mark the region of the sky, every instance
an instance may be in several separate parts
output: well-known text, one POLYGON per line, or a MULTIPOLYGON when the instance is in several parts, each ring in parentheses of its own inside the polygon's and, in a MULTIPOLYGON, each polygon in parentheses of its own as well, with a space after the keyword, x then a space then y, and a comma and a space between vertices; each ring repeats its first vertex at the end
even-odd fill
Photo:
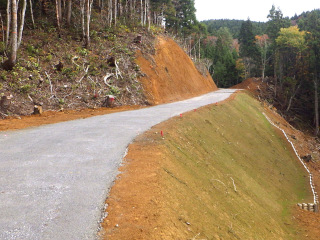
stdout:
POLYGON ((266 22, 269 11, 273 5, 281 10, 285 18, 286 16, 291 17, 295 15, 295 13, 298 15, 305 11, 310 11, 316 9, 320 9, 320 0, 261 0, 195 0, 195 6, 197 10, 196 14, 199 21, 213 19, 228 19, 247 20, 249 17, 251 21, 257 21, 266 22))

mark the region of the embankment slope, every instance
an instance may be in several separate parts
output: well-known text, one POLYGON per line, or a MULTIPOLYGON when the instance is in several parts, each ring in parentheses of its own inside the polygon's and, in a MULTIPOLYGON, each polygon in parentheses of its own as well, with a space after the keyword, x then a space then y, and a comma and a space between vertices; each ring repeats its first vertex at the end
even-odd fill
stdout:
POLYGON ((155 127, 140 137, 130 146, 125 165, 121 168, 123 172, 111 190, 108 202, 108 216, 103 224, 105 239, 301 239, 301 231, 295 226, 292 211, 296 203, 312 201, 312 196, 309 188, 307 175, 284 138, 269 123, 262 114, 263 109, 257 101, 242 92, 233 99, 222 104, 209 106, 172 119, 155 127), (164 139, 160 135, 161 130, 164 134, 164 139))
POLYGON ((155 55, 143 53, 141 51, 137 53, 137 62, 145 76, 140 79, 143 85, 145 94, 150 104, 157 104, 181 100, 193 97, 216 90, 217 88, 209 73, 207 72, 206 76, 202 75, 195 66, 189 57, 178 45, 174 40, 164 37, 158 37, 156 45, 155 55))

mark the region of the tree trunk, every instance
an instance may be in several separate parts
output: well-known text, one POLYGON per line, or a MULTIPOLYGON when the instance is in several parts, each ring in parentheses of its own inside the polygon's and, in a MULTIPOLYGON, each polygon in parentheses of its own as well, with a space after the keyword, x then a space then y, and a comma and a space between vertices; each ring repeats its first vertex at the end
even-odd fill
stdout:
POLYGON ((81 19, 82 35, 82 39, 84 42, 85 34, 85 0, 81 0, 80 5, 81 19))
POLYGON ((86 15, 86 20, 85 33, 84 44, 86 48, 88 48, 90 44, 90 30, 89 32, 90 26, 90 0, 86 0, 85 6, 86 10, 85 9, 86 15))
POLYGON ((314 104, 315 110, 315 135, 317 136, 319 133, 319 111, 318 94, 318 78, 317 74, 315 74, 314 85, 315 93, 314 91, 314 96, 315 106, 314 104))
POLYGON ((62 20, 62 7, 61 0, 58 0, 58 11, 60 23, 61 26, 62 20))
POLYGON ((67 25, 70 26, 71 24, 72 9, 72 0, 70 0, 68 1, 67 14, 67 25))
POLYGON ((86 21, 84 29, 85 29, 84 34, 84 46, 87 48, 89 48, 90 44, 90 30, 91 12, 93 0, 85 0, 85 5, 86 21))
POLYGON ((291 96, 289 100, 289 101, 286 111, 287 112, 290 110, 292 103, 293 100, 300 88, 302 83, 300 83, 297 88, 291 96))
POLYGON ((148 12, 148 8, 147 7, 148 3, 147 0, 145 0, 144 9, 144 24, 143 22, 144 26, 147 24, 147 17, 149 13, 148 12))
POLYGON ((17 57, 17 53, 18 45, 17 47, 18 39, 18 34, 17 36, 18 26, 17 13, 18 9, 17 2, 16 0, 12 0, 11 4, 12 8, 12 29, 11 50, 9 58, 9 63, 11 68, 11 66, 13 67, 16 63, 17 57))
POLYGON ((32 0, 29 1, 30 8, 31 20, 32 20, 33 28, 35 28, 35 24, 33 11, 33 7, 32 0))
POLYGON ((7 3, 7 22, 6 37, 6 41, 5 43, 7 49, 9 45, 10 36, 11 22, 12 15, 11 8, 11 0, 8 0, 7 3))
POLYGON ((116 27, 117 23, 117 0, 114 0, 114 24, 116 27))
POLYGON ((263 59, 262 64, 262 81, 264 81, 265 77, 265 71, 266 63, 265 59, 263 59))
POLYGON ((140 13, 141 17, 140 15, 141 20, 140 18, 141 22, 141 26, 142 25, 144 24, 143 15, 144 17, 143 11, 144 13, 143 8, 143 0, 140 0, 140 13))
POLYGON ((275 83, 274 90, 274 96, 277 97, 277 84, 278 80, 277 71, 277 49, 274 56, 274 79, 275 83))
POLYGON ((61 7, 61 0, 56 0, 56 16, 58 31, 58 37, 61 38, 61 23, 60 25, 61 21, 60 15, 61 7))
POLYGON ((108 5, 108 15, 109 25, 111 28, 113 18, 113 14, 111 13, 113 13, 113 9, 112 0, 109 0, 108 5))
POLYGON ((25 19, 25 15, 27 4, 27 0, 23 0, 23 5, 21 17, 20 22, 19 33, 18 37, 17 48, 19 48, 21 43, 22 39, 23 32, 25 19))
POLYGON ((5 42, 5 38, 4 25, 1 13, 0 14, 1 28, 2 37, 2 41, 5 42))
POLYGON ((147 7, 146 5, 147 11, 147 15, 148 27, 148 31, 150 31, 151 24, 150 13, 150 4, 149 0, 147 2, 147 7))
POLYGON ((201 48, 201 35, 199 38, 199 51, 198 55, 199 53, 198 58, 200 62, 201 56, 201 50, 200 52, 201 48))

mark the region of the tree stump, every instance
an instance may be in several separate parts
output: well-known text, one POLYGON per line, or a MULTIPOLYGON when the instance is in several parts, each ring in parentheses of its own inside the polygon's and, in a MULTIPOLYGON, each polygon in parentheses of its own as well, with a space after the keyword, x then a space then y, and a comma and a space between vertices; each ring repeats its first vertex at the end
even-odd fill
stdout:
POLYGON ((41 115, 43 113, 43 109, 42 106, 36 105, 34 105, 34 109, 33 114, 36 115, 41 115))
POLYGON ((142 36, 140 35, 138 35, 134 40, 135 43, 140 43, 138 44, 142 43, 142 36))
POLYGON ((2 109, 6 109, 10 106, 11 102, 11 100, 13 97, 11 94, 10 95, 6 95, 1 97, 0 102, 0 108, 2 109))
POLYGON ((112 95, 107 95, 105 100, 103 104, 104 107, 112 107, 110 108, 114 107, 115 101, 115 97, 112 95))
POLYGON ((116 67, 116 59, 112 56, 107 59, 107 64, 111 67, 116 67))

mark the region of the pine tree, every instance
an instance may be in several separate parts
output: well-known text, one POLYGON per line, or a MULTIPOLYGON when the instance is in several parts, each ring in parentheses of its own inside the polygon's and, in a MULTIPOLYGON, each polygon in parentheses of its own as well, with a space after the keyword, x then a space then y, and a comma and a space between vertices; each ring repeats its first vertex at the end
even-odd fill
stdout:
POLYGON ((255 36, 253 32, 253 27, 251 22, 249 18, 248 20, 243 23, 241 27, 239 36, 240 50, 240 55, 243 59, 245 63, 246 69, 246 78, 257 75, 257 73, 253 71, 258 69, 253 69, 257 66, 255 64, 258 60, 259 56, 259 52, 257 47, 255 43, 255 36))

